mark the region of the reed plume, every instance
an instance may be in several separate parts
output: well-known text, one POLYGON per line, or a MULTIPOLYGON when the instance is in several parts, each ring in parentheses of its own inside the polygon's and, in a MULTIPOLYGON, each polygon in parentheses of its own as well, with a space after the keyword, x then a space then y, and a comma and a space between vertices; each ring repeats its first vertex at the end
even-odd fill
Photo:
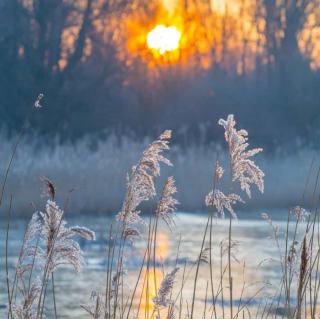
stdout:
POLYGON ((311 215, 309 211, 300 206, 295 206, 289 210, 290 214, 296 217, 297 221, 306 221, 307 218, 311 215))
POLYGON ((166 182, 163 188, 161 198, 158 204, 158 206, 156 210, 156 216, 161 219, 167 224, 169 228, 173 226, 174 224, 173 214, 176 210, 176 205, 178 205, 179 201, 174 198, 173 195, 177 192, 177 188, 176 188, 174 179, 171 175, 166 181, 166 182))
POLYGON ((66 222, 63 218, 64 212, 59 208, 55 202, 48 199, 45 212, 34 212, 25 232, 24 240, 16 269, 16 274, 14 288, 19 294, 12 305, 13 313, 18 319, 36 319, 43 317, 43 311, 46 288, 48 280, 55 270, 62 265, 71 265, 78 273, 84 261, 79 244, 73 238, 77 235, 88 240, 95 240, 95 233, 87 228, 78 226, 72 227, 67 227, 66 222), (42 276, 42 280, 38 279, 42 276))
POLYGON ((42 228, 42 223, 40 218, 38 212, 33 214, 31 219, 26 229, 20 254, 16 268, 17 274, 21 277, 26 271, 30 270, 33 266, 34 260, 41 251, 42 247, 39 247, 39 239, 41 234, 42 228))
POLYGON ((161 162, 167 165, 172 166, 171 162, 164 156, 162 154, 163 151, 169 149, 169 141, 171 137, 171 130, 166 130, 160 135, 158 139, 149 145, 143 153, 141 158, 137 165, 132 167, 131 172, 127 179, 127 193, 121 210, 116 218, 124 223, 124 230, 123 234, 129 235, 130 234, 139 234, 139 230, 133 225, 140 224, 145 224, 140 216, 140 211, 137 209, 141 202, 151 200, 156 194, 154 178, 160 175, 160 164, 161 162))
POLYGON ((41 282, 38 278, 37 280, 33 282, 29 288, 28 288, 20 281, 17 287, 22 296, 22 298, 14 303, 12 307, 14 318, 21 319, 36 319, 37 313, 35 305, 37 304, 40 296, 41 286, 41 282))
POLYGON ((171 272, 166 274, 162 281, 159 289, 156 296, 153 298, 153 302, 156 310, 157 309, 164 307, 165 308, 171 305, 172 305, 172 301, 169 297, 174 285, 176 275, 179 269, 179 267, 175 267, 171 272))
POLYGON ((48 273, 52 273, 59 266, 66 264, 72 265, 77 272, 79 272, 84 261, 83 258, 81 249, 78 243, 72 238, 77 235, 88 240, 94 240, 95 236, 94 232, 85 227, 75 226, 77 227, 67 227, 66 222, 63 218, 64 213, 55 202, 48 200, 46 205, 46 209, 45 213, 40 212, 43 224, 41 235, 42 242, 46 249, 45 254, 43 257, 48 266, 48 273))
POLYGON ((261 218, 265 220, 270 226, 272 229, 274 239, 277 240, 279 235, 279 232, 280 228, 278 224, 274 224, 272 220, 268 214, 266 213, 261 213, 261 218))
POLYGON ((36 319, 37 311, 36 307, 38 303, 41 289, 41 282, 38 276, 32 281, 32 273, 35 272, 35 268, 39 271, 43 270, 43 265, 39 264, 35 265, 36 258, 41 251, 41 248, 38 244, 42 228, 42 224, 37 213, 34 213, 26 229, 21 250, 16 268, 16 272, 11 295, 11 300, 14 292, 19 297, 14 300, 12 307, 14 318, 23 319, 36 319))
POLYGON ((262 194, 264 190, 264 178, 265 174, 263 172, 250 158, 264 150, 261 148, 255 148, 247 151, 249 145, 248 140, 248 133, 245 129, 237 130, 235 127, 236 123, 232 114, 227 116, 227 120, 220 119, 218 123, 225 128, 225 139, 228 144, 233 177, 232 178, 233 181, 239 181, 242 190, 245 191, 249 198, 251 197, 251 184, 255 184, 258 188, 262 194))
POLYGON ((229 211, 229 212, 233 218, 237 218, 237 216, 232 206, 238 202, 243 203, 245 203, 244 202, 239 195, 232 193, 228 195, 226 195, 219 190, 215 189, 210 191, 208 195, 206 196, 205 201, 206 205, 209 206, 214 207, 219 215, 224 218, 225 214, 225 210, 229 211))

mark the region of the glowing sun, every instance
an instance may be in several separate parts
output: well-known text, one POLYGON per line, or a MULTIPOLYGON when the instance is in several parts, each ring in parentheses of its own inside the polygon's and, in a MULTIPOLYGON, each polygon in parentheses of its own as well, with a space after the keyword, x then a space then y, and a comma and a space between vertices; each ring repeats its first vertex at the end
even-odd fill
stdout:
POLYGON ((147 44, 150 49, 158 51, 161 55, 165 54, 167 52, 173 51, 178 49, 181 36, 181 35, 180 31, 174 26, 170 26, 158 25, 148 33, 147 38, 147 44))

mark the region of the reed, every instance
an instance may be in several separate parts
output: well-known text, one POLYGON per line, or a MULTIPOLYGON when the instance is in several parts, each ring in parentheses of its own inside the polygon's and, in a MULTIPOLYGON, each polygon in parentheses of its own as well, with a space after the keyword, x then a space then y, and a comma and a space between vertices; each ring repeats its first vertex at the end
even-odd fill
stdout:
MULTIPOLYGON (((229 152, 229 170, 225 169, 217 158, 214 164, 212 188, 204 200, 209 210, 198 253, 190 264, 185 261, 180 264, 179 259, 181 237, 176 254, 175 263, 170 270, 157 257, 160 227, 172 233, 176 225, 175 214, 179 202, 175 197, 177 190, 173 176, 167 178, 158 196, 156 180, 160 175, 162 165, 173 166, 165 154, 170 148, 171 131, 165 131, 143 151, 141 158, 128 174, 126 193, 120 211, 115 217, 107 232, 105 281, 103 292, 94 289, 87 304, 80 305, 85 316, 96 319, 126 319, 221 318, 225 319, 256 318, 278 318, 283 304, 282 318, 294 319, 316 319, 319 313, 320 267, 320 229, 317 207, 318 180, 315 181, 313 211, 308 211, 301 206, 290 208, 285 229, 281 229, 265 212, 261 218, 268 223, 276 247, 279 253, 278 263, 282 273, 278 288, 273 296, 255 309, 249 304, 259 296, 264 296, 265 288, 257 282, 247 282, 245 262, 241 263, 242 279, 241 283, 235 280, 237 267, 240 263, 237 253, 238 244, 233 235, 233 220, 238 218, 235 205, 244 204, 243 195, 251 199, 253 185, 260 191, 264 192, 264 173, 253 160, 253 156, 261 152, 261 148, 248 149, 248 133, 242 129, 238 130, 233 115, 229 115, 226 120, 220 120, 229 152), (133 247, 137 243, 144 248, 140 266, 137 270, 127 269, 127 262, 133 247), (215 219, 224 219, 227 213, 229 218, 228 230, 224 239, 220 241, 215 238, 215 219), (155 206, 147 221, 140 214, 140 204, 157 198, 155 206), (230 175, 229 188, 221 180, 230 175), (238 185, 242 195, 234 192, 238 185), (236 290, 240 292, 238 299, 234 298, 236 290), (158 271, 162 275, 157 278, 158 271)), ((68 225, 65 220, 65 211, 58 206, 55 200, 57 191, 54 182, 43 176, 43 195, 48 198, 43 212, 35 211, 26 229, 16 268, 11 278, 8 263, 8 251, 10 247, 10 224, 12 220, 12 200, 11 196, 6 238, 6 279, 8 300, 7 319, 36 319, 51 318, 46 309, 49 291, 52 291, 53 317, 58 319, 61 314, 56 296, 55 274, 63 265, 71 266, 77 273, 81 270, 84 260, 81 248, 75 238, 79 236, 86 240, 95 240, 95 233, 86 227, 68 225)), ((4 197, 5 186, 17 147, 13 149, 1 190, 0 205, 4 197)), ((35 107, 39 108, 42 97, 38 96, 35 107)), ((90 282, 91 287, 99 286, 98 283, 90 282)), ((310 173, 306 185, 310 182, 310 173)))

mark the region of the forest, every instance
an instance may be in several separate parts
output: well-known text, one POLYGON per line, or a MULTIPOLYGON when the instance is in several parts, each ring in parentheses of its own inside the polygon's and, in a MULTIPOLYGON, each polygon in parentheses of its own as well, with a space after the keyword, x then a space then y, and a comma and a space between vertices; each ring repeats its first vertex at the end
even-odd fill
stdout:
POLYGON ((166 127, 175 130, 174 141, 184 146, 193 143, 205 143, 217 139, 219 132, 214 123, 224 115, 232 112, 254 137, 256 141, 271 150, 304 145, 319 148, 320 54, 320 0, 164 0, 160 1, 128 0, 0 0, 0 130, 7 136, 14 136, 27 121, 33 135, 40 136, 47 142, 58 138, 60 143, 74 142, 87 135, 100 139, 112 133, 117 136, 127 135, 137 139, 158 134, 166 127), (177 26, 181 34, 179 47, 165 56, 147 46, 147 33, 158 24, 177 26), (30 117, 28 113, 39 93, 44 94, 42 102, 46 110, 30 117))

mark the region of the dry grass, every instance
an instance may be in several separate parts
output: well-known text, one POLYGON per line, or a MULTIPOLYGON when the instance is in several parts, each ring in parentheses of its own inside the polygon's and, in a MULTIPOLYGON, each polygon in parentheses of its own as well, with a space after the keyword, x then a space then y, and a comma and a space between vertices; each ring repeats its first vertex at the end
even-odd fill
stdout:
MULTIPOLYGON (((245 262, 239 266, 243 274, 242 283, 235 279, 234 270, 239 267, 232 225, 233 219, 237 217, 234 205, 244 199, 232 191, 238 182, 244 194, 251 198, 251 187, 256 186, 262 193, 264 186, 264 174, 251 158, 262 149, 248 150, 248 133, 244 130, 237 131, 233 116, 219 122, 224 127, 230 155, 230 170, 223 169, 217 158, 215 165, 212 189, 207 196, 208 216, 198 254, 191 265, 178 266, 180 243, 176 255, 176 264, 168 273, 157 261, 157 248, 159 244, 159 223, 171 229, 175 227, 174 214, 178 202, 175 198, 176 189, 173 177, 169 177, 164 185, 158 202, 147 222, 140 215, 139 207, 141 203, 156 198, 155 180, 160 174, 160 164, 172 165, 163 153, 169 150, 171 131, 166 131, 143 152, 141 158, 128 175, 127 190, 122 207, 110 227, 106 249, 107 261, 104 291, 92 292, 90 303, 80 306, 89 318, 101 319, 200 318, 267 318, 318 319, 320 309, 318 298, 320 287, 319 267, 320 259, 319 217, 317 213, 317 191, 318 175, 315 182, 312 209, 309 213, 299 206, 288 211, 287 227, 284 232, 285 242, 284 248, 280 243, 281 232, 267 214, 262 215, 270 227, 279 255, 279 262, 282 273, 279 289, 272 298, 266 298, 264 303, 252 308, 249 303, 258 296, 264 296, 264 285, 247 282, 245 262), (225 215, 226 210, 229 215, 229 228, 226 240, 220 243, 218 251, 218 264, 213 261, 215 236, 213 218, 225 215), (141 236, 147 237, 141 264, 134 276, 126 270, 126 263, 133 243, 140 241, 141 236), (186 286, 192 282, 192 293, 187 293, 186 286), (224 173, 229 182, 221 183, 224 173), (237 296, 238 302, 234 301, 235 291, 240 292, 237 296)), ((53 294, 54 308, 54 317, 59 319, 59 306, 56 302, 54 275, 62 265, 70 265, 79 272, 83 261, 82 251, 74 237, 81 236, 87 240, 94 240, 95 234, 83 226, 68 227, 64 218, 64 209, 60 209, 55 202, 56 188, 49 179, 43 178, 45 189, 44 194, 49 197, 44 213, 35 212, 26 230, 15 272, 10 274, 7 261, 8 256, 11 210, 9 210, 6 243, 6 266, 8 303, 7 319, 45 319, 48 286, 53 294)), ((7 180, 19 142, 15 146, 5 175, 0 200, 1 205, 7 180)), ((98 284, 91 282, 92 290, 98 284)))

